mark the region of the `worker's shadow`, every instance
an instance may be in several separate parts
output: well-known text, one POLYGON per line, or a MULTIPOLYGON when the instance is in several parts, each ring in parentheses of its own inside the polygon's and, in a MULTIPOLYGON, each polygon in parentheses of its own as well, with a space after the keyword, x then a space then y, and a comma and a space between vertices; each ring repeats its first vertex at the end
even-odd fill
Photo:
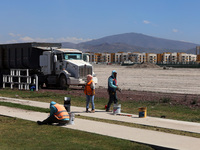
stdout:
MULTIPOLYGON (((90 111, 86 112, 87 111, 71 111, 71 113, 76 113, 74 114, 83 113, 89 113, 94 114, 90 111)), ((95 113, 105 113, 107 112, 105 110, 95 110, 95 113)), ((111 113, 112 115, 112 112, 108 112, 107 113, 111 113)))

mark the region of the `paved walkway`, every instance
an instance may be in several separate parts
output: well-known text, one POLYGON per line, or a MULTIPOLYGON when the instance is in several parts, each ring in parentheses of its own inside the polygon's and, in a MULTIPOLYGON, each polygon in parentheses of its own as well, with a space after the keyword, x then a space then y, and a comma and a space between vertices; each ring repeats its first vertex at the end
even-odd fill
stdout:
MULTIPOLYGON (((131 114, 131 117, 114 115, 113 114, 112 112, 109 113, 104 110, 100 110, 96 109, 96 113, 86 113, 84 107, 79 107, 71 106, 71 112, 74 112, 75 114, 79 114, 79 115, 91 117, 103 119, 114 120, 119 121, 132 123, 144 125, 148 126, 152 126, 170 129, 192 132, 196 133, 200 133, 200 123, 188 122, 184 121, 180 121, 168 119, 152 117, 140 118, 137 116, 139 115, 131 114)), ((49 103, 44 102, 40 102, 28 100, 23 100, 19 99, 11 98, 0 97, 0 101, 15 103, 32 106, 44 108, 49 108, 49 103)))
MULTIPOLYGON (((129 140, 137 142, 142 143, 163 147, 186 150, 190 149, 190 150, 194 149, 195 150, 199 149, 200 143, 200 138, 196 138, 184 136, 177 135, 166 133, 136 128, 128 127, 112 124, 94 121, 75 118, 75 124, 73 125, 62 126, 68 128, 99 134, 129 140)), ((32 121, 42 120, 48 116, 48 113, 43 113, 24 110, 2 106, 0 106, 0 114, 8 116, 15 117, 32 121)), ((104 111, 100 110, 95 113, 84 113, 84 108, 75 107, 71 107, 72 112, 75 112, 81 115, 87 115, 95 117, 96 116, 104 116, 104 119, 110 119, 106 117, 116 118, 112 120, 116 120, 124 118, 124 120, 146 120, 143 122, 150 122, 151 119, 157 119, 152 117, 144 118, 137 118, 137 116, 133 117, 111 115, 111 114, 104 111)), ((17 103, 21 103, 25 105, 38 106, 45 107, 43 108, 48 108, 49 104, 47 103, 30 101, 14 99, 7 99, 1 97, 0 100, 4 99, 6 101, 11 101, 17 103)), ((185 126, 190 126, 192 127, 200 124, 197 123, 179 122, 180 128, 182 128, 182 124, 185 126)), ((167 119, 158 119, 157 121, 161 120, 165 120, 167 123, 167 119)), ((173 122, 173 120, 169 120, 170 124, 173 122)), ((176 124, 177 128, 179 126, 176 124)))

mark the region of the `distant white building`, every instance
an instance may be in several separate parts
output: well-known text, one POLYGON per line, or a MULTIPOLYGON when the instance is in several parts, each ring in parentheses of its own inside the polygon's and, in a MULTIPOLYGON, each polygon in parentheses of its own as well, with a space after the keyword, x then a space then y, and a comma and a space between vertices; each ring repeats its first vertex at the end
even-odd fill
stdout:
POLYGON ((170 62, 170 57, 171 53, 163 53, 163 57, 162 60, 163 64, 169 64, 170 62))
POLYGON ((115 63, 121 63, 122 61, 121 62, 122 58, 121 57, 121 53, 115 53, 115 63))
POLYGON ((102 53, 101 56, 101 62, 108 63, 112 62, 111 61, 111 54, 109 53, 102 53))
POLYGON ((170 55, 169 62, 173 64, 177 63, 177 53, 171 53, 170 55))
POLYGON ((100 62, 107 63, 121 63, 125 61, 130 61, 134 63, 141 63, 146 62, 153 63, 174 64, 178 63, 183 64, 187 64, 192 63, 197 61, 197 55, 193 54, 182 53, 178 53, 174 52, 175 53, 169 53, 167 52, 162 54, 146 53, 132 52, 134 53, 126 52, 119 52, 117 53, 88 53, 89 58, 89 62, 96 63, 100 62))
POLYGON ((130 53, 129 56, 130 60, 135 63, 141 63, 146 61, 146 57, 145 53, 141 53, 133 52, 135 53, 130 53))
POLYGON ((182 63, 183 64, 187 64, 193 62, 195 62, 197 59, 197 55, 184 53, 179 53, 178 58, 178 62, 182 63))
POLYGON ((189 62, 193 62, 197 61, 197 55, 191 54, 189 54, 189 62))
POLYGON ((89 53, 89 62, 95 63, 96 61, 95 57, 96 57, 95 53, 89 53))
POLYGON ((121 62, 128 61, 129 60, 129 56, 130 52, 125 52, 127 53, 124 52, 122 53, 121 54, 121 62))
POLYGON ((189 60, 188 54, 184 53, 179 53, 178 60, 179 63, 186 64, 190 61, 189 60))
POLYGON ((146 58, 147 62, 156 64, 157 62, 157 54, 151 53, 146 53, 146 58))

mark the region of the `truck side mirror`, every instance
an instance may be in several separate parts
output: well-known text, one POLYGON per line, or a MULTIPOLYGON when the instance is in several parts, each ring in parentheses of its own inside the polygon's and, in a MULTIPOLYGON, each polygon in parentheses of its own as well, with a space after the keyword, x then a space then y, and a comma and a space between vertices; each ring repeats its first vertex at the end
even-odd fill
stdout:
POLYGON ((57 55, 54 55, 54 63, 58 62, 57 61, 57 55))

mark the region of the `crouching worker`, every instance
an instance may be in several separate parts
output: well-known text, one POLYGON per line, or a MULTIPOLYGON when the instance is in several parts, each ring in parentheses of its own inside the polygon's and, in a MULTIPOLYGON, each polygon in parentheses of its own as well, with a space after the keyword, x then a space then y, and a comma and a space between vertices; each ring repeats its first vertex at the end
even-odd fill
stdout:
POLYGON ((48 124, 51 125, 53 123, 58 123, 58 125, 64 125, 68 123, 69 121, 69 115, 64 106, 56 103, 57 102, 52 101, 50 104, 50 116, 46 119, 42 121, 37 121, 38 125, 48 124))

